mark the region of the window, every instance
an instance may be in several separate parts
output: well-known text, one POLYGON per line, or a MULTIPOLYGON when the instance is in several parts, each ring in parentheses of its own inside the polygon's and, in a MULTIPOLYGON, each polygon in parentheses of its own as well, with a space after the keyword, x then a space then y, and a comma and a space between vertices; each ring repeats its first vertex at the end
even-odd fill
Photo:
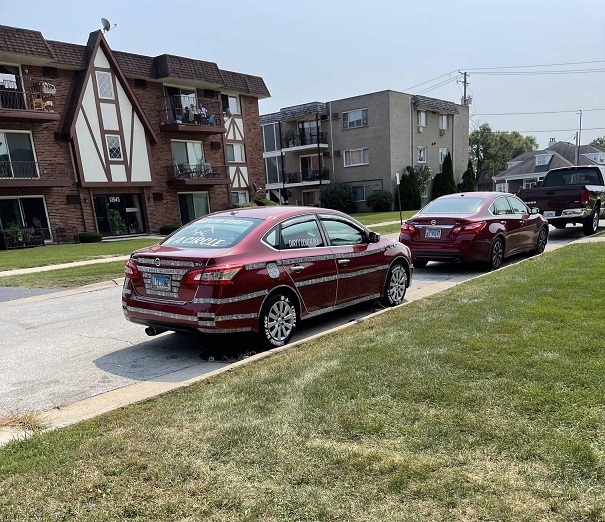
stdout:
POLYGON ((178 193, 178 200, 181 219, 181 224, 185 224, 188 223, 194 219, 205 215, 210 212, 207 192, 199 192, 195 193, 178 193))
POLYGON ((222 103, 222 107, 224 112, 229 112, 232 114, 241 114, 240 109, 239 98, 238 96, 222 94, 221 97, 222 103))
POLYGON ((301 222, 283 226, 281 232, 282 238, 281 245, 282 249, 312 248, 325 246, 316 220, 301 222))
POLYGON ((435 213, 442 214, 471 214, 476 212, 484 200, 482 198, 472 197, 461 197, 459 198, 442 198, 434 200, 425 206, 418 214, 420 215, 425 214, 430 215, 435 213))
POLYGON ((367 148, 362 149, 348 150, 344 151, 344 167, 360 165, 369 164, 369 149, 367 148))
POLYGON ((106 138, 107 151, 108 151, 110 161, 111 160, 123 160, 122 155, 120 137, 116 135, 107 135, 106 138))
POLYGON ((31 134, 28 132, 0 132, 0 178, 39 178, 39 175, 35 158, 31 134))
POLYGON ((231 194, 231 201, 232 205, 236 205, 239 203, 245 203, 249 202, 249 195, 248 191, 232 191, 231 194))
POLYGON ((191 248, 227 248, 237 244, 263 221, 255 218, 221 217, 214 217, 208 216, 194 221, 160 243, 161 245, 180 246, 191 248))
POLYGON ((493 204, 490 210, 495 215, 508 215, 512 213, 510 205, 506 197, 501 197, 496 199, 493 204))
POLYGON ((352 185, 353 194, 353 198, 355 202, 361 202, 366 201, 366 188, 368 188, 364 185, 358 186, 360 185, 354 185, 353 187, 352 185))
POLYGON ((448 115, 446 114, 442 114, 440 115, 439 116, 439 126, 440 130, 445 130, 449 129, 449 122, 448 115))
POLYGON ((439 148, 439 163, 442 164, 443 164, 444 160, 447 155, 449 151, 448 148, 439 148))
POLYGON ((368 125, 367 109, 359 109, 352 111, 342 112, 342 128, 345 129, 360 127, 368 125))
POLYGON ((235 162, 240 163, 245 162, 244 150, 244 146, 241 144, 227 144, 226 146, 227 158, 228 162, 235 162))
POLYGON ((426 163, 427 161, 427 153, 426 146, 421 146, 423 147, 417 147, 417 163, 426 163))
POLYGON ((318 126, 316 120, 310 121, 299 121, 297 126, 298 128, 298 135, 295 139, 299 141, 295 141, 295 145, 306 145, 320 143, 322 142, 318 139, 320 136, 318 126))
POLYGON ((553 155, 551 154, 539 154, 541 155, 536 155, 535 161, 535 165, 538 166, 547 165, 550 161, 553 155))
POLYGON ((273 124, 262 125, 263 143, 263 152, 274 152, 279 150, 279 131, 278 124, 273 124))
POLYGON ((525 204, 522 201, 515 197, 509 197, 507 198, 509 203, 512 208, 512 212, 515 214, 529 214, 529 211, 525 204))
POLYGON ((169 122, 192 123, 196 112, 190 109, 198 108, 196 89, 165 86, 164 89, 167 113, 169 122))
POLYGON ((281 159, 278 155, 277 157, 273 157, 265 158, 266 184, 276 183, 280 183, 283 181, 283 177, 281 165, 281 159))
POLYGON ((365 234, 363 232, 349 224, 341 221, 326 219, 322 219, 322 223, 327 233, 330 245, 335 246, 361 244, 366 242, 365 234))
POLYGON ((101 99, 109 99, 114 100, 114 94, 112 76, 110 72, 101 72, 97 71, 96 74, 98 92, 101 99))
POLYGON ((11 109, 27 109, 25 95, 21 79, 20 70, 17 66, 4 65, 0 64, 0 86, 1 90, 0 101, 0 107, 11 109))
POLYGON ((308 190, 302 192, 303 202, 303 206, 313 206, 318 205, 319 201, 318 197, 319 191, 315 190, 308 190))
POLYGON ((532 188, 536 186, 538 182, 536 178, 531 178, 533 179, 525 179, 523 182, 523 188, 532 188))
POLYGON ((13 226, 22 227, 31 227, 44 229, 42 232, 45 239, 50 239, 50 235, 48 230, 49 226, 45 207, 44 198, 36 196, 35 197, 6 198, 0 197, 0 230, 6 229, 13 226))
POLYGON ((417 125, 421 127, 426 127, 426 111, 417 111, 417 125))
POLYGON ((211 172, 211 165, 205 163, 202 142, 175 141, 171 142, 173 160, 175 171, 175 175, 177 179, 185 177, 198 177, 203 174, 211 172))

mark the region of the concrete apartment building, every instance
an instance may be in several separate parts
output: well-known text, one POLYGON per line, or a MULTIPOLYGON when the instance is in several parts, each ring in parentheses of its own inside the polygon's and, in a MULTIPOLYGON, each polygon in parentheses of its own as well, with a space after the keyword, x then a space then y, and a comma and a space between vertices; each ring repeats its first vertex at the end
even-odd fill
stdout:
POLYGON ((321 186, 331 183, 344 183, 352 186, 358 211, 368 211, 367 196, 376 190, 387 190, 396 194, 396 172, 405 173, 406 166, 429 165, 433 176, 439 171, 444 158, 449 151, 452 155, 456 183, 460 182, 468 161, 469 107, 452 102, 387 90, 323 103, 315 102, 285 108, 276 113, 261 115, 267 194, 272 200, 283 201, 286 197, 289 204, 318 205, 321 186))
POLYGON ((91 32, 86 46, 47 40, 38 31, 0 26, 0 229, 6 246, 24 246, 34 235, 38 243, 69 239, 75 232, 92 231, 108 236, 157 232, 162 225, 181 225, 200 215, 264 195, 265 178, 260 135, 258 100, 270 95, 261 77, 223 70, 211 62, 170 55, 151 57, 112 50, 101 31, 91 32))

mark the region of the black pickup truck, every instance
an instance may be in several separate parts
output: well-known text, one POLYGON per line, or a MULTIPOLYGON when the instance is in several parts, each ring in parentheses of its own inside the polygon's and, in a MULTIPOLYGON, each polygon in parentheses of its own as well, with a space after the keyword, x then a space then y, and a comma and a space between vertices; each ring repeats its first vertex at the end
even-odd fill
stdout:
POLYGON ((564 228, 568 223, 577 224, 582 224, 585 235, 593 234, 597 231, 599 220, 605 216, 605 167, 584 165, 586 166, 574 166, 551 169, 539 186, 521 190, 517 195, 530 207, 537 207, 542 215, 556 228, 564 228))

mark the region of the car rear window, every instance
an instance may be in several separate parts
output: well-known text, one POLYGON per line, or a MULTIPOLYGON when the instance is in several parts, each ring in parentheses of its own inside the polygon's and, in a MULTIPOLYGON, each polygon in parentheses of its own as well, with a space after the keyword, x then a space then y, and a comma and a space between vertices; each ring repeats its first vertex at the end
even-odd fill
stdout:
POLYGON ((566 185, 583 184, 600 185, 601 183, 599 175, 595 169, 585 168, 575 168, 573 169, 552 171, 547 175, 542 184, 543 187, 550 187, 566 185))
POLYGON ((470 214, 475 213, 483 202, 483 198, 469 197, 460 197, 456 198, 446 198, 434 200, 425 206, 418 214, 470 214))
POLYGON ((208 217, 193 222, 181 229, 171 236, 164 240, 161 244, 167 246, 177 246, 189 248, 227 248, 236 245, 254 229, 261 221, 260 219, 250 218, 208 217))

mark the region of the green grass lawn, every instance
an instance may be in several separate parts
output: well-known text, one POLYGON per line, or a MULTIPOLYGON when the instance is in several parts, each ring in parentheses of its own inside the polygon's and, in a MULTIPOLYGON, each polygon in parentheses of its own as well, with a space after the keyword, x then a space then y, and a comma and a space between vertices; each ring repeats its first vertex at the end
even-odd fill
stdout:
MULTIPOLYGON (((367 226, 375 223, 379 223, 393 221, 400 221, 400 216, 399 211, 393 211, 391 212, 372 212, 351 214, 351 218, 352 217, 367 226)), ((418 211, 403 211, 402 216, 404 220, 414 215, 418 211)))
POLYGON ((0 517, 9 520, 77 520, 344 521, 392 521, 511 520, 596 521, 605 519, 605 370, 603 297, 605 293, 605 244, 584 244, 565 247, 438 294, 209 381, 62 430, 41 434, 0 449, 0 517))
POLYGON ((21 268, 26 268, 87 260, 109 256, 128 255, 134 250, 155 244, 160 240, 156 238, 141 238, 136 239, 84 244, 56 245, 51 245, 35 248, 0 251, 0 270, 7 270, 21 268))

